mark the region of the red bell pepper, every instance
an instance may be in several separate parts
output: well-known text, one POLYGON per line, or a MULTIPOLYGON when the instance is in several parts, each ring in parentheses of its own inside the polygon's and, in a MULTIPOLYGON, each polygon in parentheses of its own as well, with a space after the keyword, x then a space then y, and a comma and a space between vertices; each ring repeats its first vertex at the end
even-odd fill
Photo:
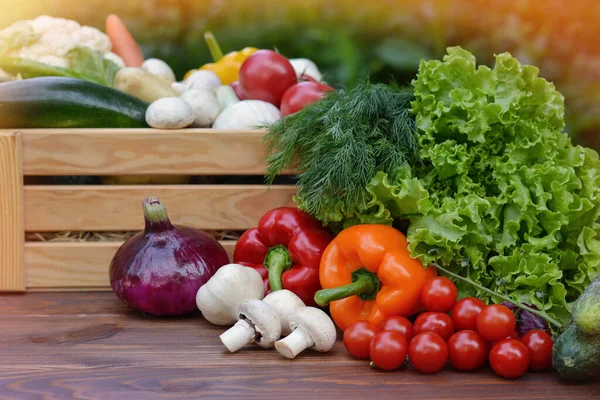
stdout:
POLYGON ((265 295, 272 291, 286 289, 295 293, 308 305, 315 306, 314 295, 321 287, 319 276, 320 260, 325 249, 334 237, 324 229, 319 221, 305 212, 293 207, 283 207, 271 210, 261 217, 257 227, 246 231, 237 242, 234 252, 234 262, 257 270, 263 278, 265 285, 265 295))

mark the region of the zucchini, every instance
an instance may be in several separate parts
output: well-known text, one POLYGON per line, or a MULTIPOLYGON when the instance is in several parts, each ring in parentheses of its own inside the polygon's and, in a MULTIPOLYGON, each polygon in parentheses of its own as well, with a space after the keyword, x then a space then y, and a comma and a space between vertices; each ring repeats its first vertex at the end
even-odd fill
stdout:
POLYGON ((560 374, 565 379, 571 381, 582 381, 591 380, 600 375, 600 337, 596 336, 586 335, 579 329, 575 323, 571 323, 555 342, 553 348, 553 366, 560 374))
POLYGON ((42 77, 36 78, 0 83, 0 128, 138 128, 147 127, 145 115, 148 104, 137 98, 115 89, 91 82, 73 78, 59 77, 42 77))

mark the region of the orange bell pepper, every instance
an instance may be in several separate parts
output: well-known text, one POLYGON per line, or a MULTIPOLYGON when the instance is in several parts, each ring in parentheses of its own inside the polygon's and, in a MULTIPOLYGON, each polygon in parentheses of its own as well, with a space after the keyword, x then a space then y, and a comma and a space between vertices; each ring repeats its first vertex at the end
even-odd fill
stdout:
POLYGON ((330 305, 330 313, 337 326, 343 331, 356 321, 367 320, 378 326, 386 317, 397 315, 407 317, 413 315, 421 309, 421 291, 426 281, 437 275, 435 267, 424 268, 420 261, 411 257, 405 235, 390 226, 374 224, 354 226, 343 230, 328 246, 322 256, 320 266, 320 282, 323 288, 315 294, 315 302, 321 306, 330 305))

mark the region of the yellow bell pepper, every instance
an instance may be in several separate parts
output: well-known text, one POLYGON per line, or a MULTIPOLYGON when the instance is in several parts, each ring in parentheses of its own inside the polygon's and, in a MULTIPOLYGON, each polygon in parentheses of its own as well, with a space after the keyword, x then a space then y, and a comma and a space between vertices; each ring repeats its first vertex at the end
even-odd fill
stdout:
MULTIPOLYGON (((199 70, 208 70, 214 72, 220 79, 223 85, 228 85, 238 80, 239 72, 240 69, 245 60, 259 49, 252 47, 247 47, 239 51, 234 51, 224 55, 212 33, 206 32, 204 36, 212 56, 214 62, 203 65, 199 70)), ((196 70, 190 70, 184 77, 184 79, 190 75, 196 70)))

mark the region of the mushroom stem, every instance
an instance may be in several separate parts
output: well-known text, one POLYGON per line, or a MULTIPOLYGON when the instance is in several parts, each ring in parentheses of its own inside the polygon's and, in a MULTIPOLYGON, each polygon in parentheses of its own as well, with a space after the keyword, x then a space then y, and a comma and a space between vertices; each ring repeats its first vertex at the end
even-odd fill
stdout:
POLYGON ((232 353, 237 351, 247 344, 253 342, 256 336, 256 332, 253 326, 245 319, 241 319, 232 327, 220 335, 220 339, 230 352, 232 353))
POLYGON ((291 334, 275 343, 276 350, 285 357, 291 359, 295 358, 300 353, 306 349, 314 346, 314 342, 306 329, 302 326, 298 326, 291 334))

